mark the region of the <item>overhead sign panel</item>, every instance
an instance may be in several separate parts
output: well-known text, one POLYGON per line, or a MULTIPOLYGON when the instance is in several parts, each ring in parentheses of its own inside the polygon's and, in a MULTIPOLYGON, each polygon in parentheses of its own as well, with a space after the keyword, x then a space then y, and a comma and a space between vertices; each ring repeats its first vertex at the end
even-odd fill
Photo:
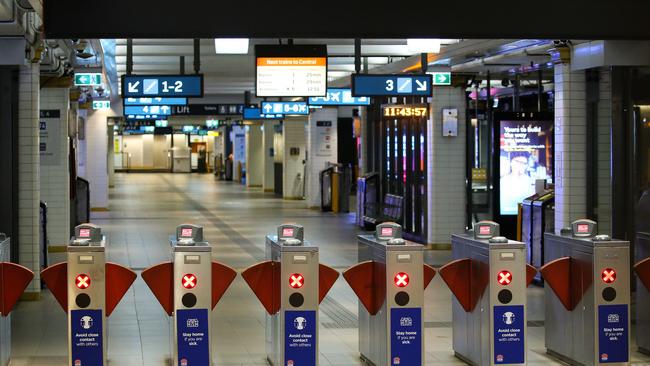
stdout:
POLYGON ((326 97, 309 97, 309 105, 332 106, 357 106, 370 105, 370 97, 353 97, 352 94, 351 89, 328 89, 326 97))
POLYGON ((256 57, 256 96, 261 97, 294 97, 325 96, 327 89, 327 49, 325 45, 255 45, 256 57))
POLYGON ((297 115, 309 115, 309 108, 306 102, 261 102, 261 109, 264 114, 274 114, 297 115))
POLYGON ((285 117, 281 114, 263 114, 261 108, 245 108, 243 112, 243 119, 246 120, 253 120, 276 119, 282 119, 285 117))
POLYGON ((74 86, 96 86, 102 84, 102 73, 75 73, 74 78, 74 86))
POLYGON ((352 95, 358 97, 367 96, 425 96, 427 97, 432 95, 432 75, 389 75, 367 74, 356 74, 352 76, 352 95))
POLYGON ((171 110, 172 110, 170 106, 157 106, 154 105, 150 106, 124 106, 124 115, 149 115, 166 116, 171 115, 171 110))
POLYGON ((203 97, 203 75, 149 75, 145 76, 131 75, 122 75, 122 96, 126 98, 133 97, 203 97))
POLYGON ((182 105, 187 105, 187 98, 169 98, 157 97, 151 98, 144 97, 140 98, 124 98, 124 106, 137 105, 165 105, 169 106, 182 105))
POLYGON ((174 106, 172 114, 177 115, 195 115, 199 116, 226 115, 242 115, 244 110, 244 104, 191 104, 183 106, 174 106))

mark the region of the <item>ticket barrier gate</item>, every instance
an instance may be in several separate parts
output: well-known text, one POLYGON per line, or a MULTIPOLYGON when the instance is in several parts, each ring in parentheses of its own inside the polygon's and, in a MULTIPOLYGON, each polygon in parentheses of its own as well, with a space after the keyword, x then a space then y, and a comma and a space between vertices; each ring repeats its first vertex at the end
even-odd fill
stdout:
POLYGON ((106 318, 110 316, 137 276, 132 270, 119 265, 105 261, 106 238, 102 235, 100 227, 92 224, 83 224, 75 227, 75 235, 67 246, 67 262, 56 264, 41 271, 41 277, 63 309, 68 313, 68 365, 75 366, 91 365, 96 366, 104 366, 107 362, 107 335, 106 318))
POLYGON ((339 276, 338 271, 319 263, 319 248, 304 241, 304 230, 302 226, 286 224, 279 227, 276 235, 266 236, 266 261, 252 266, 242 272, 242 276, 267 311, 266 322, 266 342, 267 360, 273 366, 318 366, 318 311, 319 305, 339 276))
POLYGON ((212 261, 212 247, 203 238, 203 228, 195 225, 184 224, 177 227, 175 235, 170 238, 173 261, 159 264, 142 271, 142 277, 167 314, 174 317, 172 353, 173 366, 187 366, 191 365, 204 366, 211 365, 210 328, 210 314, 236 276, 236 271, 220 263, 212 261))
POLYGON ((578 220, 573 222, 570 229, 565 229, 558 235, 550 233, 546 234, 545 264, 540 270, 545 281, 545 336, 547 353, 573 365, 593 365, 610 364, 625 365, 629 364, 630 294, 630 281, 629 242, 611 239, 608 235, 597 235, 597 223, 590 220, 578 220))
POLYGON ((455 297, 452 304, 453 316, 453 347, 456 357, 471 365, 519 365, 526 364, 527 323, 526 318, 526 287, 532 283, 536 273, 535 268, 526 263, 526 252, 524 243, 509 240, 499 235, 499 224, 489 221, 475 223, 473 230, 464 234, 452 235, 452 253, 453 261, 440 268, 440 275, 455 297))
POLYGON ((637 336, 636 341, 640 352, 650 355, 650 233, 644 232, 637 232, 636 243, 635 257, 637 261, 634 267, 637 276, 636 297, 636 328, 637 336))
POLYGON ((359 310, 359 349, 361 357, 367 364, 379 366, 399 365, 418 366, 424 364, 423 316, 422 312, 424 291, 437 272, 423 262, 423 246, 403 239, 401 226, 395 223, 382 223, 377 226, 374 235, 358 235, 358 258, 360 263, 350 268, 343 273, 345 279, 360 299, 359 310))
POLYGON ((6 237, 4 233, 0 233, 0 332, 0 365, 5 366, 9 365, 11 353, 11 318, 10 314, 22 294, 27 286, 32 280, 34 276, 33 272, 25 267, 10 262, 10 238, 6 237))

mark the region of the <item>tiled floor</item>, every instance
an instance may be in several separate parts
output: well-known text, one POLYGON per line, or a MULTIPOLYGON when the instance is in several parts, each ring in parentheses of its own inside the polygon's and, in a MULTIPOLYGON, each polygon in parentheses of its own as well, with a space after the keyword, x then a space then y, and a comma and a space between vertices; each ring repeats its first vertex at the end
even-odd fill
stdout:
MULTIPOLYGON (((170 259, 168 238, 178 224, 188 222, 203 225, 205 238, 214 246, 214 258, 240 271, 264 258, 264 235, 274 232, 276 225, 283 222, 296 222, 304 225, 306 239, 320 246, 321 262, 342 270, 356 262, 356 228, 353 223, 353 215, 335 215, 304 209, 304 202, 279 200, 256 189, 246 189, 236 184, 215 181, 211 175, 133 174, 117 174, 115 188, 110 190, 110 212, 94 215, 93 222, 100 225, 109 239, 108 259, 140 272, 145 268, 170 259)), ((109 320, 109 364, 123 366, 148 365, 168 365, 170 358, 170 321, 140 277, 139 277, 109 320)), ((264 310, 240 277, 234 282, 212 314, 212 344, 214 365, 265 365, 264 336, 264 310)), ((67 339, 66 316, 46 289, 40 302, 21 302, 13 314, 13 365, 66 365, 67 339)), ((357 299, 343 280, 339 279, 321 306, 320 319, 320 365, 360 365, 357 349, 357 299)), ((426 365, 443 365, 462 364, 453 354, 451 343, 451 293, 437 276, 425 292, 426 352, 426 365)), ((557 364, 545 355, 543 326, 530 326, 528 330, 528 359, 530 364, 557 364)), ((543 321, 543 291, 538 288, 529 288, 529 321, 543 321)), ((428 252, 426 261, 436 267, 449 261, 449 252, 428 252)), ((650 359, 633 351, 633 362, 650 366, 650 359)))

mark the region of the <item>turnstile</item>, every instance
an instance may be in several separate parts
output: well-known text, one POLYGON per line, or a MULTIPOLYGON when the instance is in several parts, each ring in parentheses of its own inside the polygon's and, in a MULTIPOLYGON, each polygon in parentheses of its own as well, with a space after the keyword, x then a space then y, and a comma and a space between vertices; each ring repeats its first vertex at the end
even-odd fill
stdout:
POLYGON ((451 290, 454 296, 452 307, 453 313, 453 348, 456 356, 470 365, 519 365, 526 364, 527 325, 526 318, 526 288, 532 281, 536 272, 534 268, 526 264, 526 253, 524 243, 509 240, 499 235, 499 224, 489 221, 475 223, 473 230, 461 235, 452 235, 452 251, 453 261, 440 268, 440 275, 451 290))
POLYGON ((210 314, 236 276, 236 272, 225 265, 212 261, 212 247, 203 238, 203 228, 192 224, 182 224, 176 228, 176 232, 170 239, 173 262, 165 262, 149 268, 142 272, 142 277, 168 315, 173 317, 172 336, 172 365, 177 366, 208 366, 212 364, 210 338, 211 340, 210 314))
POLYGON ((358 235, 358 258, 360 263, 345 271, 343 276, 359 298, 359 351, 362 359, 368 364, 379 366, 399 365, 418 366, 424 364, 423 307, 424 290, 435 275, 435 269, 423 263, 423 246, 403 239, 401 226, 395 223, 382 223, 377 226, 374 235, 358 235))
POLYGON ((636 342, 640 352, 650 355, 650 223, 648 219, 650 212, 650 190, 646 190, 641 196, 637 205, 636 214, 637 219, 636 226, 636 236, 634 253, 635 257, 635 263, 634 267, 636 275, 636 342))
POLYGON ((318 366, 318 306, 340 274, 333 269, 319 263, 319 248, 304 241, 304 230, 302 226, 286 224, 279 227, 276 235, 266 236, 266 261, 250 267, 242 272, 242 276, 266 309, 266 350, 268 362, 273 366, 318 366))
MULTIPOLYGON (((545 264, 544 259, 544 233, 554 231, 554 189, 546 189, 527 198, 522 201, 521 222, 521 241, 526 244, 526 249, 527 263, 531 264, 533 267, 538 268, 545 264)), ((537 273, 535 280, 541 282, 541 274, 537 273)))
POLYGON ((92 224, 84 224, 76 227, 74 236, 67 247, 67 261, 48 267, 41 272, 41 277, 62 307, 68 314, 68 365, 75 366, 91 365, 96 366, 107 365, 107 338, 106 319, 113 311, 137 276, 134 272, 117 264, 105 262, 106 239, 101 232, 101 228, 92 224))
POLYGON ((573 222, 570 229, 564 229, 559 235, 547 233, 545 239, 545 264, 540 270, 545 281, 545 336, 547 352, 569 364, 586 366, 606 364, 625 365, 629 363, 630 297, 630 277, 629 242, 611 239, 608 235, 597 235, 597 223, 590 220, 578 220, 573 222))

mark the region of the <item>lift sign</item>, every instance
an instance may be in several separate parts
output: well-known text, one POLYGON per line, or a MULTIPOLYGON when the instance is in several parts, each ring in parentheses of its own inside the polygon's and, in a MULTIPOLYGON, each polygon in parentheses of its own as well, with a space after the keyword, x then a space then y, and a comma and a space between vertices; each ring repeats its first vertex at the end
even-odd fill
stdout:
POLYGON ((208 309, 196 309, 188 310, 176 309, 177 333, 178 365, 184 365, 188 366, 195 365, 210 365, 209 352, 209 338, 208 309))
POLYGON ((96 366, 103 366, 103 338, 102 327, 103 315, 101 310, 71 310, 70 323, 71 321, 71 349, 72 365, 77 366, 91 365, 96 366))
POLYGON ((598 356, 600 363, 624 363, 628 362, 629 345, 628 342, 628 305, 599 305, 598 310, 598 335, 599 343, 598 356))
POLYGON ((421 308, 391 308, 391 325, 390 334, 391 342, 391 354, 390 365, 412 366, 422 365, 422 331, 421 308))
POLYGON ((316 311, 285 311, 285 347, 284 352, 285 356, 284 365, 301 366, 310 366, 316 364, 316 311))
POLYGON ((525 347, 524 330, 525 328, 524 305, 514 305, 512 306, 494 306, 493 310, 494 344, 494 364, 520 364, 525 362, 525 347))

